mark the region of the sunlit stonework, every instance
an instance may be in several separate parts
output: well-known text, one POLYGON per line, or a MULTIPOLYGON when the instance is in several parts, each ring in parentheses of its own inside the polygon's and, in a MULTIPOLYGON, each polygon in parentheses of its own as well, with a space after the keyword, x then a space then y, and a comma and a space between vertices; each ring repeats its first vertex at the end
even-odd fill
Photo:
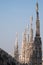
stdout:
POLYGON ((28 29, 29 29, 27 25, 27 28, 24 30, 22 42, 21 52, 20 50, 21 53, 19 57, 19 62, 23 64, 23 63, 26 64, 26 63, 30 65, 42 65, 42 44, 40 34, 40 22, 39 18, 38 5, 38 1, 36 4, 36 29, 35 38, 33 35, 33 29, 32 25, 33 21, 33 17, 31 15, 30 20, 30 33, 28 29), (27 30, 28 30, 28 31, 27 32, 27 30))
MULTIPOLYGON (((33 24, 34 26, 33 21, 33 16, 30 17, 30 32, 29 29, 28 25, 26 29, 25 27, 25 29, 22 36, 22 44, 20 54, 19 53, 18 39, 18 34, 16 32, 16 41, 15 39, 16 43, 15 42, 16 46, 15 44, 14 54, 14 58, 13 59, 11 58, 13 57, 9 57, 8 53, 6 56, 7 58, 5 59, 9 58, 8 61, 8 64, 7 64, 6 63, 7 61, 4 63, 7 65, 39 65, 43 65, 42 62, 43 62, 42 59, 42 43, 40 35, 40 22, 39 17, 39 13, 38 9, 39 11, 38 5, 38 1, 36 4, 36 27, 35 38, 33 35, 33 24), (13 60, 11 60, 9 59, 11 59, 13 60), (13 64, 10 64, 11 63, 13 64)), ((2 58, 4 57, 2 53, 2 57, 3 56, 2 58)), ((4 52, 3 51, 3 53, 4 53, 4 52)), ((1 54, 0 53, 0 55, 1 55, 1 54)), ((2 61, 1 62, 2 64, 2 61)))

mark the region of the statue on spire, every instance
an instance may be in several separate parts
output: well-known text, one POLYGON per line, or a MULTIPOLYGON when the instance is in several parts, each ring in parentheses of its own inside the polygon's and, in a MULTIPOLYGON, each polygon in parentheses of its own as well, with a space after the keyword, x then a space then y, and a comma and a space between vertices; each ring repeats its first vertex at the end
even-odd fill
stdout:
POLYGON ((37 21, 39 18, 39 14, 38 10, 39 10, 38 4, 38 0, 37 1, 36 5, 36 9, 37 21))
POLYGON ((37 0, 36 7, 36 11, 37 13, 39 8, 38 7, 38 0, 37 0))
POLYGON ((39 12, 38 9, 39 11, 38 2, 37 0, 36 7, 36 36, 40 36, 40 25, 39 16, 39 12))

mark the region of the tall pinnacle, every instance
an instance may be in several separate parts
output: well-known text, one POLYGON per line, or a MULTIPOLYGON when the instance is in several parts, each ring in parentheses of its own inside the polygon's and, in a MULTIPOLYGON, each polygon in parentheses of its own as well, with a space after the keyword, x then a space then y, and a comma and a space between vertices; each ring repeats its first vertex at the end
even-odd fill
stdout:
POLYGON ((26 28, 23 34, 22 46, 22 63, 25 63, 25 54, 26 42, 26 28))
POLYGON ((38 2, 37 0, 36 7, 36 36, 40 36, 40 26, 39 17, 39 13, 38 9, 39 11, 38 2))
POLYGON ((37 13, 39 8, 38 7, 38 0, 37 1, 36 5, 36 9, 37 13))
POLYGON ((32 42, 33 40, 33 32, 32 25, 33 17, 31 17, 30 20, 30 32, 29 41, 32 42))
POLYGON ((16 33, 16 35, 15 46, 14 57, 17 61, 19 61, 19 57, 18 46, 18 33, 16 33))
POLYGON ((39 11, 38 2, 37 0, 36 7, 36 11, 37 19, 39 19, 39 14, 38 9, 39 11))
POLYGON ((26 30, 26 34, 27 42, 29 42, 29 25, 27 24, 26 30))
POLYGON ((16 38, 15 45, 16 43, 16 48, 18 48, 18 33, 16 31, 16 38))
POLYGON ((25 28, 25 30, 22 34, 22 47, 25 45, 26 41, 26 34, 27 30, 25 28))
POLYGON ((26 34, 27 30, 25 28, 24 35, 24 39, 22 40, 26 41, 26 34))

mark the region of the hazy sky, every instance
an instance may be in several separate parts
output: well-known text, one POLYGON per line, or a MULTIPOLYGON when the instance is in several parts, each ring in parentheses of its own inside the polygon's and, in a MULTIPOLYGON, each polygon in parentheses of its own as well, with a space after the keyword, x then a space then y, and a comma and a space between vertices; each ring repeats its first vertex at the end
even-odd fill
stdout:
MULTIPOLYGON (((36 9, 35 11, 36 4, 36 0, 0 0, 0 48, 1 48, 8 52, 8 53, 12 53, 14 48, 15 40, 16 36, 16 32, 18 32, 19 40, 19 45, 21 45, 22 41, 21 43, 22 39, 22 33, 26 27, 27 24, 30 24, 30 16, 33 16, 33 25, 34 33, 35 35, 35 30, 36 16, 36 9)), ((40 23, 40 27, 41 35, 42 41, 43 39, 43 0, 38 0, 39 4, 39 11, 40 23)))

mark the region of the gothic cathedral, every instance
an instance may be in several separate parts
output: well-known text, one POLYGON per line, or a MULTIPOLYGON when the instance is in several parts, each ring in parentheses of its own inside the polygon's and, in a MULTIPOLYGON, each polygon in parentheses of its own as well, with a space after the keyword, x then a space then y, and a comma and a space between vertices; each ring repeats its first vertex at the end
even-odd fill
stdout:
MULTIPOLYGON (((14 58, 18 61, 23 64, 23 63, 26 64, 27 63, 29 65, 42 65, 42 44, 40 34, 40 25, 39 14, 38 1, 36 4, 36 27, 35 38, 33 35, 33 29, 32 25, 33 17, 31 17, 30 24, 30 33, 29 35, 28 25, 27 27, 24 31, 23 34, 22 45, 20 53, 22 54, 19 54, 18 47, 18 37, 16 40, 16 47, 14 53, 14 58)), ((17 37, 17 36, 16 35, 16 37, 17 37)))

